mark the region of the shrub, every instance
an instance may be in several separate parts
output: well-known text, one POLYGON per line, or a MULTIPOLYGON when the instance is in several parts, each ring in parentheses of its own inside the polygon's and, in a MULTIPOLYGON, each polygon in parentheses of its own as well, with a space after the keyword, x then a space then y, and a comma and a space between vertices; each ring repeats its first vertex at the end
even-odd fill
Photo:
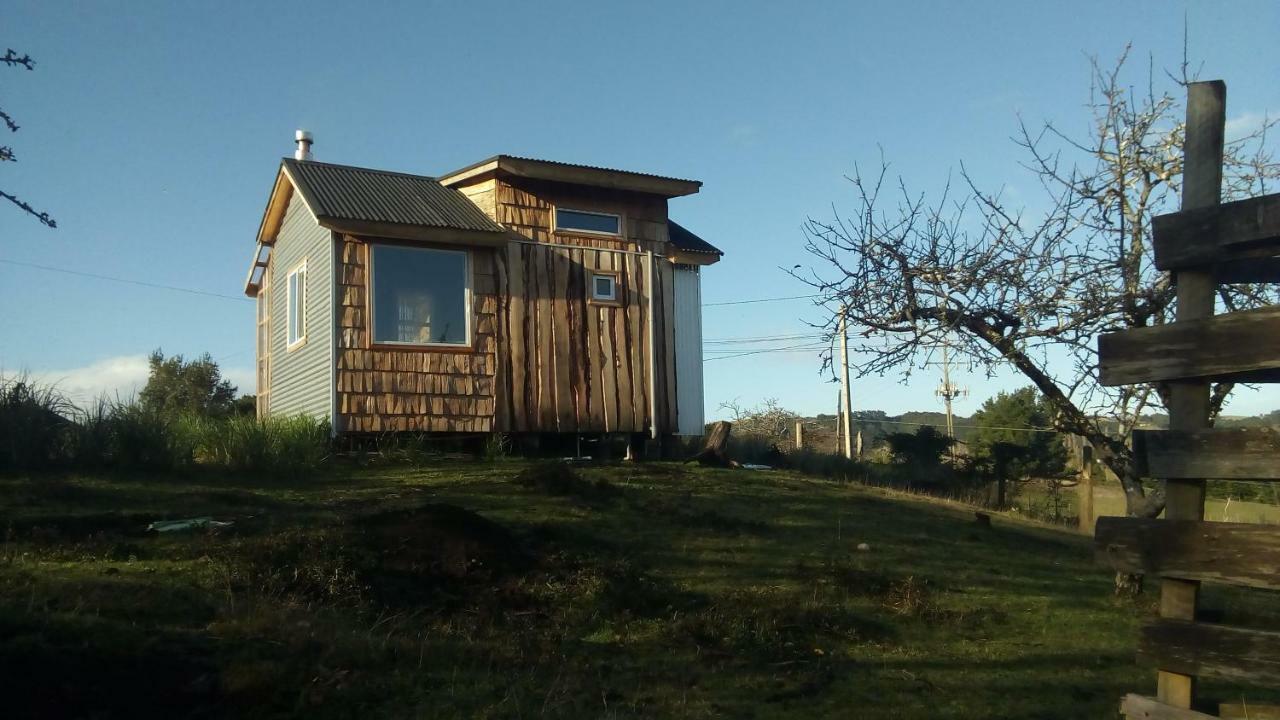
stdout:
POLYGON ((66 444, 71 423, 68 417, 74 408, 53 386, 36 383, 23 376, 0 379, 0 470, 41 470, 63 465, 66 458, 66 444))
POLYGON ((189 421, 199 427, 201 459, 206 463, 233 471, 278 478, 297 479, 320 468, 329 456, 330 431, 328 422, 302 415, 261 419, 242 416, 235 416, 223 419, 193 419, 189 421))

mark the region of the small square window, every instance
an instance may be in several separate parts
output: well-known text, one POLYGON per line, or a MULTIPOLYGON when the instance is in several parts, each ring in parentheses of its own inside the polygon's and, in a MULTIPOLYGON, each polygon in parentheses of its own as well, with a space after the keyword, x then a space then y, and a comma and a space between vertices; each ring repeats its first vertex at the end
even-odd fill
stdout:
POLYGON ((593 275, 592 288, 592 300, 613 301, 617 300, 616 278, 611 275, 598 275, 593 275))

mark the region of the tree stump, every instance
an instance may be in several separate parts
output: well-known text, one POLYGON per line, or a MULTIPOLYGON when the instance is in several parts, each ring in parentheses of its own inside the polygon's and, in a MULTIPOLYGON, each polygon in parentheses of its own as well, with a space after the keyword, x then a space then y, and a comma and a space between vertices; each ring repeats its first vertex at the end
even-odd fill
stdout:
POLYGON ((693 459, 703 466, 718 467, 727 467, 731 464, 727 454, 727 443, 730 435, 732 424, 725 421, 718 421, 711 424, 703 448, 693 459))

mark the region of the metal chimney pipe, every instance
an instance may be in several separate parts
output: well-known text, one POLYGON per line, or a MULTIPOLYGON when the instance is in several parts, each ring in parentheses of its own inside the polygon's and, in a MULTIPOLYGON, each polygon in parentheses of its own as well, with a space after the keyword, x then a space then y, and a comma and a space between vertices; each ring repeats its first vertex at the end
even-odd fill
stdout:
POLYGON ((313 142, 313 137, 311 132, 299 128, 295 133, 296 150, 295 151, 295 159, 302 161, 312 160, 311 146, 313 142))

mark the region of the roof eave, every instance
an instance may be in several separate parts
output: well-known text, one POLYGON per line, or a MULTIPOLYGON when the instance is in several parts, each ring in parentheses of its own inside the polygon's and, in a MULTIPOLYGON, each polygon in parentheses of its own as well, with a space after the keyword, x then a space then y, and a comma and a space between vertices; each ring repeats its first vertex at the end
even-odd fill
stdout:
POLYGON ((689 180, 563 163, 498 155, 442 176, 438 180, 446 186, 455 186, 491 173, 507 174, 520 177, 656 195, 668 198, 679 197, 698 193, 701 187, 701 181, 689 180))
POLYGON ((720 261, 723 256, 723 252, 719 251, 706 251, 682 249, 672 247, 668 254, 668 259, 675 263, 681 264, 705 266, 714 264, 720 261))
POLYGON ((352 220, 323 216, 316 218, 321 226, 339 233, 364 237, 374 237, 464 246, 501 247, 507 243, 507 234, 505 230, 496 231, 469 230, 421 225, 352 220))

